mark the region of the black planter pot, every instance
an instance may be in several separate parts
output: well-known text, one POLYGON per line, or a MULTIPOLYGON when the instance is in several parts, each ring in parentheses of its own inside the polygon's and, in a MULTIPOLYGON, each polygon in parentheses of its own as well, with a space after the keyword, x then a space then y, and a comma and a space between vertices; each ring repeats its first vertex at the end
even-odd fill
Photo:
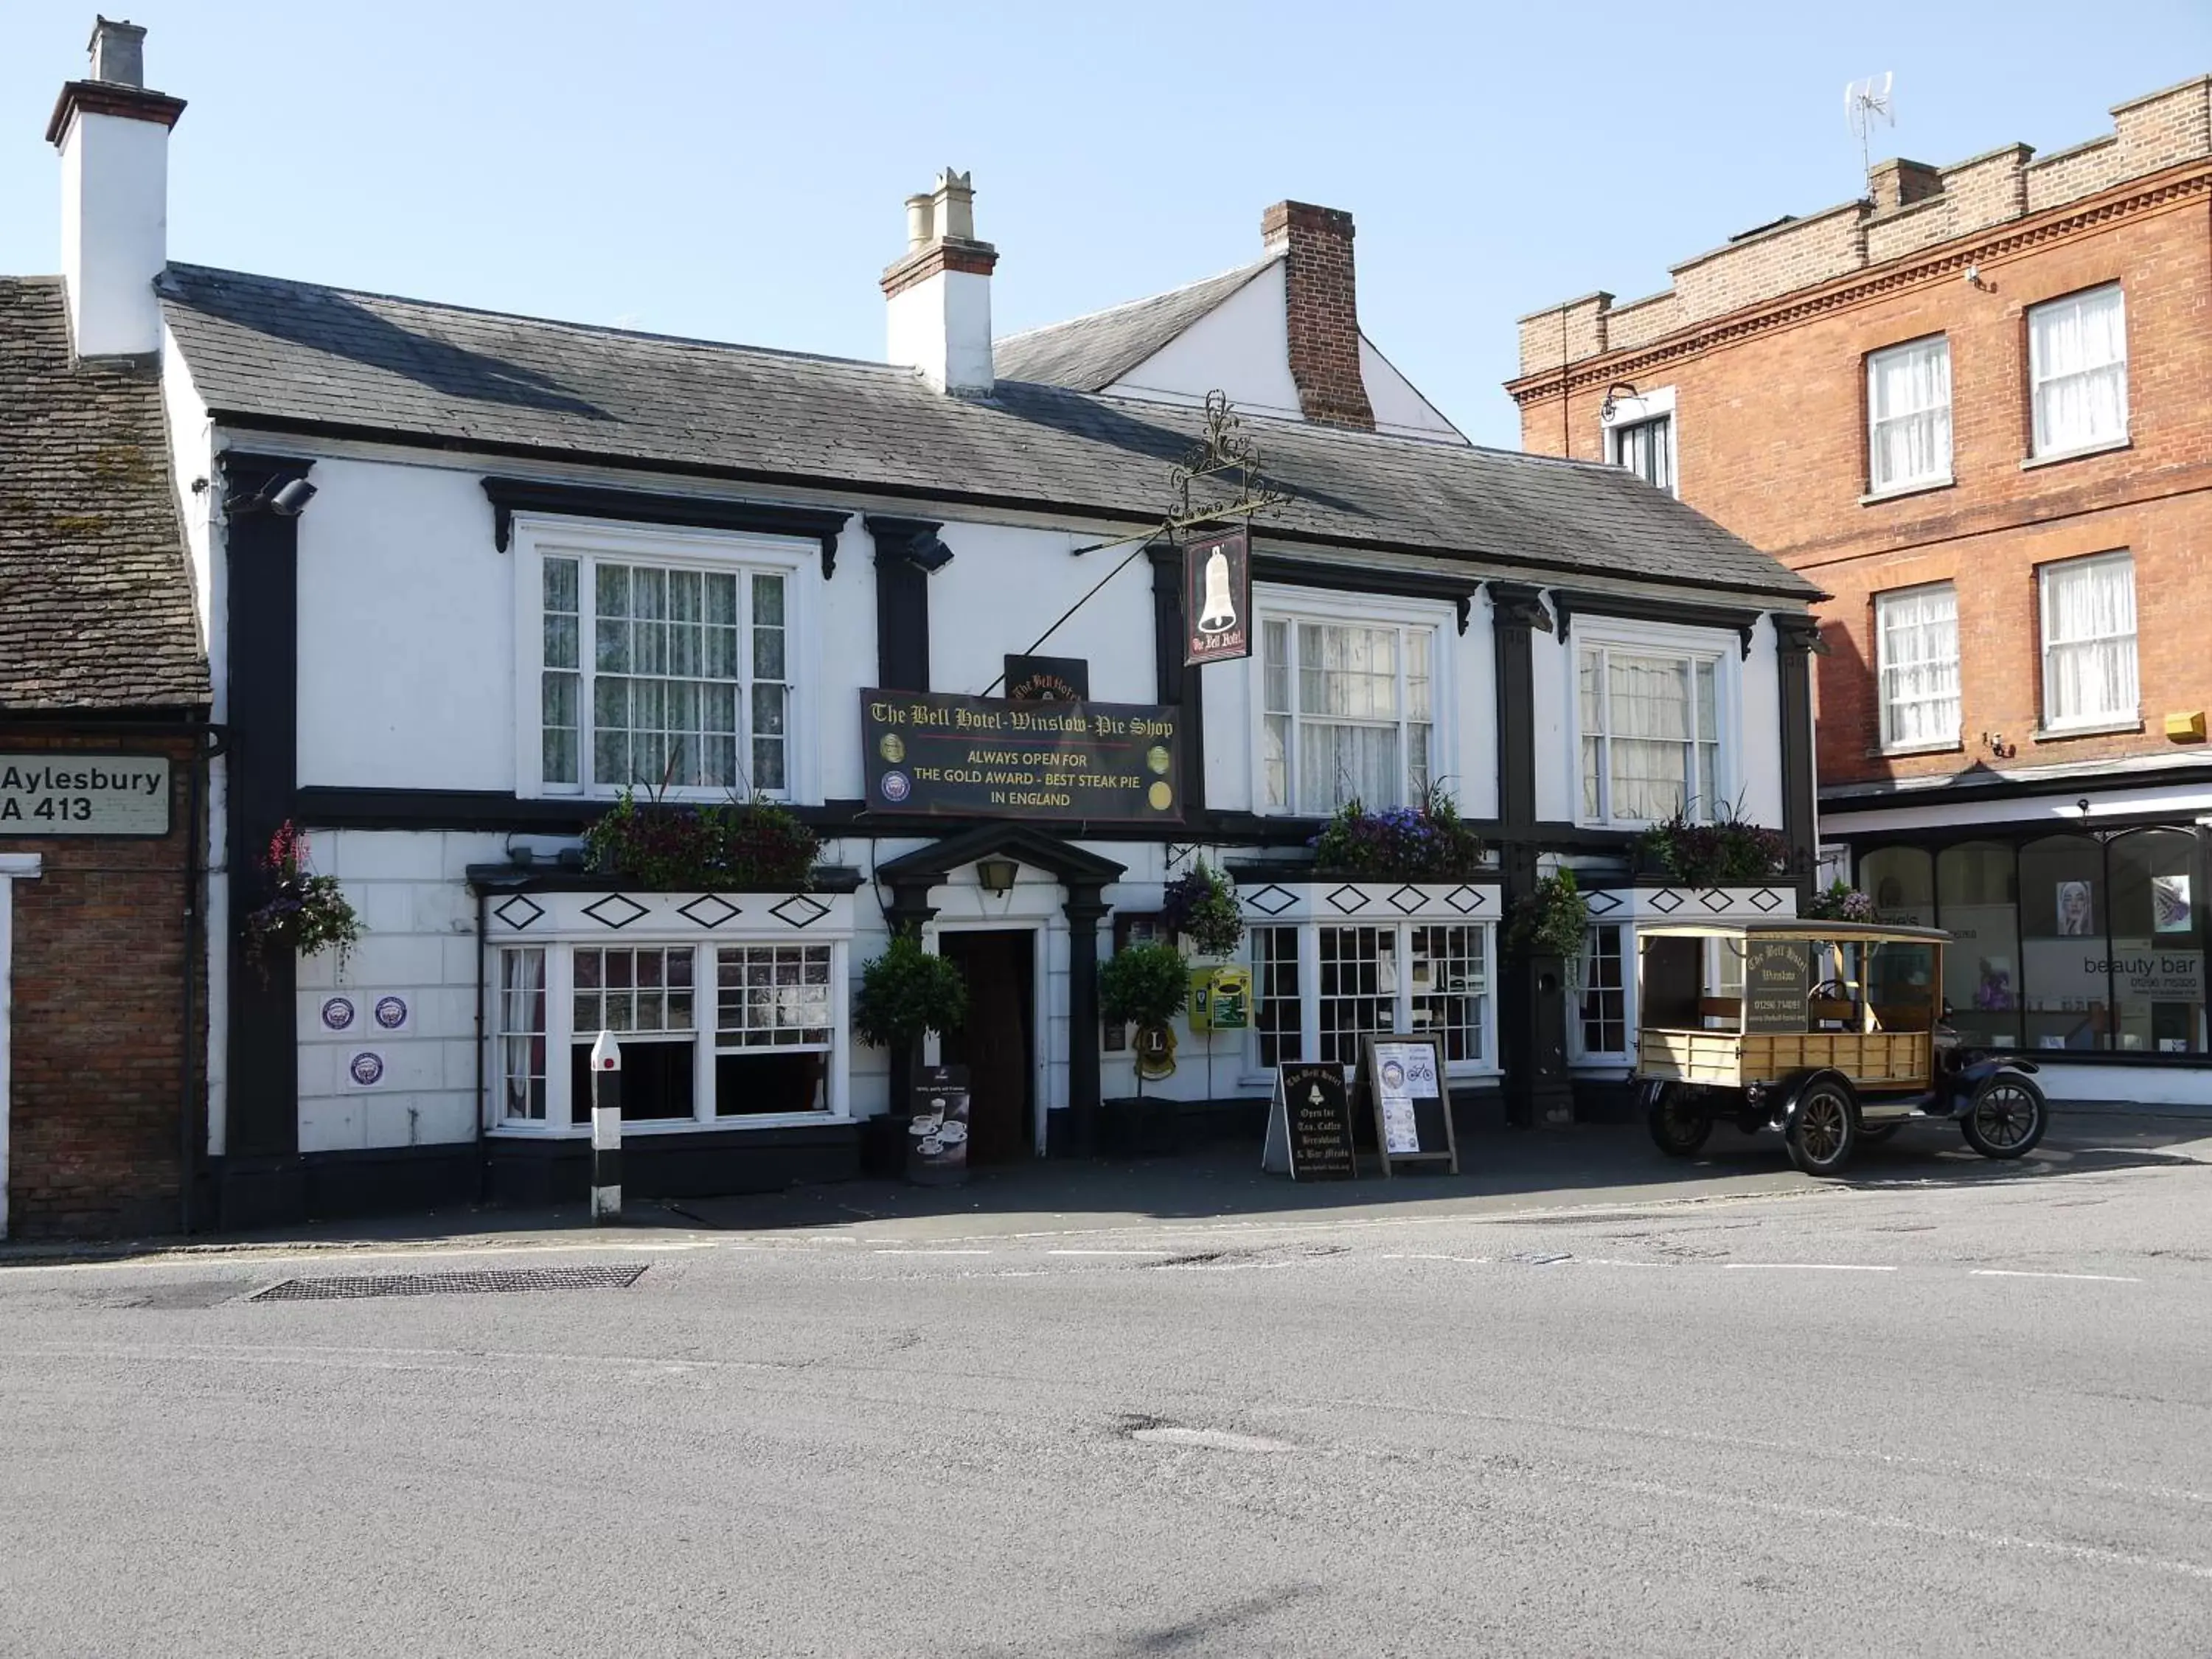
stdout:
POLYGON ((1100 1104, 1098 1146, 1102 1155, 1125 1157, 1171 1156, 1181 1151, 1181 1115, 1176 1101, 1164 1097, 1129 1097, 1104 1100, 1100 1104))
POLYGON ((910 1115, 889 1113, 862 1120, 860 1147, 862 1174, 872 1178, 898 1179, 906 1174, 910 1115))

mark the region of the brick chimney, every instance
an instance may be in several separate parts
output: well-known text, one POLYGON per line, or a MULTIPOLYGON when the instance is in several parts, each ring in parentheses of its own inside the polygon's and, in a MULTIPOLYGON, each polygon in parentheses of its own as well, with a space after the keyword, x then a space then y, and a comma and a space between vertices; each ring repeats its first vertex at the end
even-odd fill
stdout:
POLYGON ((1873 164, 1869 170, 1869 197, 1877 212, 1896 209, 1942 193, 1942 183, 1940 169, 1927 164, 1904 159, 1893 159, 1873 164))
POLYGON ((1290 368, 1304 417, 1316 422, 1373 431, 1376 421, 1364 386, 1353 252, 1354 223, 1349 212, 1285 200, 1265 210, 1261 230, 1267 252, 1285 254, 1286 318, 1290 368))
POLYGON ((997 258, 996 248, 975 238, 971 175, 947 168, 939 173, 933 192, 907 198, 908 246, 904 256, 884 272, 880 283, 888 302, 888 355, 890 361, 916 368, 939 391, 969 396, 987 396, 994 386, 989 284, 997 258))
POLYGON ((62 168, 62 252, 67 310, 74 351, 80 357, 135 356, 159 352, 161 318, 153 284, 166 265, 167 144, 169 132, 185 106, 183 100, 143 88, 142 27, 98 17, 90 44, 91 78, 67 82, 61 90, 46 134, 59 152, 62 168))

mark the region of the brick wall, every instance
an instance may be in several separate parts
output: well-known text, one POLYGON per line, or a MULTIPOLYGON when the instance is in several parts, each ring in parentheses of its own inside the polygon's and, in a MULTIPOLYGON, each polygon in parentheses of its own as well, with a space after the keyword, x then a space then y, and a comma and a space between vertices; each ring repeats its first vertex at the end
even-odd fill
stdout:
POLYGON ((193 744, 187 739, 62 738, 40 729, 0 727, 0 748, 11 751, 99 750, 167 754, 172 761, 172 831, 165 839, 3 838, 0 850, 41 855, 42 876, 14 883, 12 1057, 8 1168, 9 1232, 15 1237, 137 1234, 178 1228, 182 1161, 180 1104, 188 1081, 195 1143, 204 1139, 205 984, 203 962, 193 963, 193 1027, 184 1028, 188 838, 193 744))
POLYGON ((1304 414, 1309 421, 1371 431, 1376 425, 1361 368, 1352 216, 1345 211, 1287 201, 1269 207, 1262 216, 1263 243, 1285 252, 1285 303, 1290 368, 1304 414))
POLYGON ((1601 293, 1530 313, 1520 321, 1521 376, 1536 383, 1511 388, 1524 403, 1557 393, 1540 383, 1559 370, 1563 346, 1570 363, 1649 343, 1662 317, 1668 329, 1715 319, 2089 196, 2174 166, 2212 156, 2212 76, 2202 76, 2113 107, 2114 132, 2033 161, 2030 146, 2012 143, 1943 168, 1894 158, 1871 167, 1867 197, 1730 242, 1672 267, 1673 287, 1633 304, 1650 308, 1621 332, 1612 328, 1611 295, 1601 293))
MULTIPOLYGON (((2166 178, 2159 195, 2023 246, 1984 247, 1978 289, 1965 282, 1960 257, 1753 329, 1690 337, 1687 349, 1601 366, 1572 395, 1566 426, 1576 455, 1600 453, 1599 405, 1607 378, 1676 390, 1679 490, 1685 499, 1834 593, 1820 611, 1832 654, 1818 660, 1820 779, 1823 786, 1954 773, 1975 763, 2030 766, 2177 754, 2161 730, 2164 714, 2212 707, 2212 655, 2203 645, 2205 586, 2212 572, 2212 167, 2166 178), (2129 549, 2136 571, 2142 733, 2039 739, 2041 654, 2035 568, 2054 559, 2129 549), (2122 450, 2029 467, 2026 310, 2038 301, 2118 280, 2127 303, 2130 446, 2122 450), (1961 752, 1881 757, 1873 678, 1873 594, 1943 579, 1958 587, 1964 683, 1961 752), (1954 485, 1863 504, 1868 485, 1863 362, 1869 350, 1939 332, 1951 343, 1954 485), (2007 760, 1981 741, 1985 732, 2015 749, 2007 760)), ((1556 397, 1524 406, 1524 443, 1534 451, 1561 453, 1561 409, 1556 397)))

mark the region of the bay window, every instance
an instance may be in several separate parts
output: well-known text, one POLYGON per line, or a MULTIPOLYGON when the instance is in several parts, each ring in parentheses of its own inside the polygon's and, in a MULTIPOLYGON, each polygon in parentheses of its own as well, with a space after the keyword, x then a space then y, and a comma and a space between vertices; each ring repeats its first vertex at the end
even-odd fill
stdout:
POLYGON ((830 1112, 830 1056, 842 1019, 840 946, 827 942, 769 944, 513 945, 499 947, 495 969, 499 1024, 493 1045, 498 1120, 505 1127, 578 1131, 588 1127, 591 1099, 590 1047, 603 1030, 622 1045, 623 1117, 627 1123, 706 1124, 830 1112))
POLYGON ((1578 652, 1578 689, 1582 817, 1586 823, 1640 824, 1666 818, 1678 811, 1701 821, 1715 817, 1722 803, 1722 731, 1718 656, 1655 650, 1640 645, 1586 642, 1578 652))
POLYGON ((1875 493, 1949 481, 1952 471, 1951 385, 1948 339, 1939 337, 1873 352, 1867 359, 1870 489, 1875 493))
POLYGON ((2039 572, 2043 660, 2043 725, 2051 731, 2135 724, 2139 718, 2136 611, 2131 556, 2124 551, 2044 566, 2039 572))
POLYGON ((2118 444, 2127 438, 2127 351, 2124 298, 2120 286, 2116 283, 2033 307, 2027 311, 2033 456, 2041 457, 2118 444))
POLYGON ((1331 620, 1321 616, 1262 613, 1259 659, 1258 797, 1263 811, 1325 817, 1355 799, 1376 810, 1418 803, 1437 776, 1441 711, 1445 706, 1438 625, 1425 611, 1419 617, 1331 620))
POLYGON ((1258 926, 1249 932, 1255 980, 1251 1058, 1260 1069, 1304 1058, 1350 1068, 1358 1064, 1362 1037, 1401 1032, 1438 1036, 1449 1066, 1463 1073, 1492 1068, 1489 968, 1493 929, 1480 923, 1395 921, 1258 926))
POLYGON ((1952 746, 1959 741, 1960 727, 1960 666, 1955 589, 1949 582, 1878 594, 1875 599, 1877 653, 1881 708, 1881 742, 1885 750, 1952 746))
POLYGON ((517 543, 523 732, 517 749, 522 777, 544 793, 609 795, 625 788, 681 798, 790 797, 804 752, 795 723, 800 685, 798 614, 804 560, 773 545, 704 532, 655 532, 596 527, 588 532, 525 525, 517 543))

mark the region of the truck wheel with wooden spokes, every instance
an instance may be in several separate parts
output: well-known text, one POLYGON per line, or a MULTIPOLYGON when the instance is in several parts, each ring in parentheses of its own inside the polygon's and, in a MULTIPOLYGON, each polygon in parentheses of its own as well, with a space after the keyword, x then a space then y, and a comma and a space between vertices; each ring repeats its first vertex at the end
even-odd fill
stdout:
POLYGON ((1816 1079, 1805 1087, 1790 1110, 1784 1128, 1786 1144, 1792 1161, 1799 1170, 1810 1175, 1826 1176, 1838 1173, 1849 1164, 1856 1149, 1859 1137, 1856 1102, 1848 1084, 1832 1074, 1816 1079))
POLYGON ((1976 1091, 1960 1125, 1966 1140, 1978 1153, 1993 1159, 2015 1159, 2033 1148, 2041 1140, 2048 1123, 2047 1101, 2039 1085, 2018 1073, 1999 1073, 1987 1079, 1976 1091))
POLYGON ((1655 1097, 1649 1104, 1646 1115, 1648 1129, 1656 1146, 1669 1157, 1687 1158, 1701 1150, 1712 1128, 1712 1117, 1700 1095, 1678 1083, 1659 1084, 1655 1097))

